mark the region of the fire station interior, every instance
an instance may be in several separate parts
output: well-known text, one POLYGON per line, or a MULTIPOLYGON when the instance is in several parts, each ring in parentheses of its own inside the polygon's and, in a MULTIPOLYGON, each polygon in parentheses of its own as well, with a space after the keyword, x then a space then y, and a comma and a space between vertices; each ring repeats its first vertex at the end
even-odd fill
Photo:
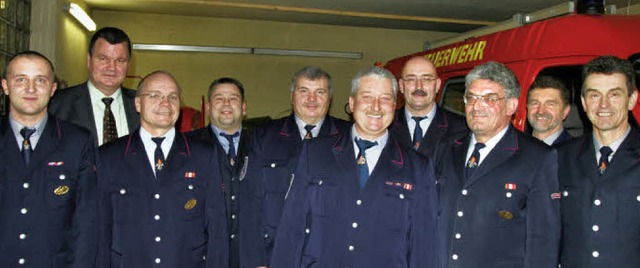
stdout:
MULTIPOLYGON (((574 66, 560 66, 548 68, 541 71, 537 76, 546 75, 553 76, 561 79, 570 91, 571 110, 564 123, 565 127, 574 136, 578 136, 583 134, 585 130, 591 129, 591 124, 587 117, 582 106, 581 101, 582 75, 582 65, 576 65, 574 66)), ((464 105, 462 98, 465 88, 463 76, 446 81, 443 87, 443 96, 439 104, 446 109, 464 116, 464 105)), ((630 56, 629 60, 633 65, 636 78, 636 91, 640 86, 640 53, 630 56)), ((638 123, 631 114, 628 119, 633 126, 638 127, 638 123)), ((532 129, 527 121, 524 132, 531 133, 532 129)), ((522 94, 526 94, 523 89, 522 94)))

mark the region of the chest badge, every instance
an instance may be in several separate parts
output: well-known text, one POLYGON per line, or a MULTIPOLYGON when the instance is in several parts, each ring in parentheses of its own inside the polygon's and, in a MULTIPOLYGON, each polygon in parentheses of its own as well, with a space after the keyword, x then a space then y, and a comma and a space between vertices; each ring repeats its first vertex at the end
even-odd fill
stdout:
POLYGON ((499 216, 504 219, 509 220, 513 219, 514 216, 513 215, 511 212, 504 210, 502 210, 498 212, 499 216))
POLYGON ((197 204, 197 200, 195 199, 190 199, 185 203, 184 208, 186 210, 192 210, 197 204))
POLYGON ((65 194, 68 193, 69 189, 69 187, 65 185, 66 186, 60 186, 55 189, 54 190, 54 194, 60 196, 65 194))

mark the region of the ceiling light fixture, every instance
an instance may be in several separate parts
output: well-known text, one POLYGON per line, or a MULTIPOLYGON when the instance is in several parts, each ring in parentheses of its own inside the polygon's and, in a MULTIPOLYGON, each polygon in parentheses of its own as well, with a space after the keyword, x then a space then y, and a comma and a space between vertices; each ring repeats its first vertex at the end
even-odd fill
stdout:
POLYGON ((265 48, 228 47, 210 46, 198 46, 176 45, 146 44, 133 44, 133 50, 140 50, 165 51, 190 52, 199 52, 220 53, 243 54, 265 55, 288 56, 313 57, 334 58, 359 59, 363 58, 363 52, 350 52, 328 51, 306 50, 277 49, 265 48))
POLYGON ((95 31, 97 27, 95 23, 91 18, 78 4, 74 3, 67 3, 65 6, 65 11, 67 11, 84 26, 87 30, 91 31, 95 31))

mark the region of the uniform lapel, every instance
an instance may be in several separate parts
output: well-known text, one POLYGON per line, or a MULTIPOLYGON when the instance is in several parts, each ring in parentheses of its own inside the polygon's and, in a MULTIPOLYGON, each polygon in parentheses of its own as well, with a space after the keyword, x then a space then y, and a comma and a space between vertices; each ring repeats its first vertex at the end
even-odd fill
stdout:
POLYGON ((396 113, 392 128, 393 132, 395 132, 395 137, 399 144, 408 148, 413 148, 412 139, 411 135, 409 131, 404 107, 396 111, 396 113))
POLYGON ((339 165, 342 172, 346 173, 348 178, 353 178, 354 184, 358 184, 357 183, 356 161, 354 148, 350 133, 348 133, 336 139, 332 147, 332 151, 336 162, 339 165))
POLYGON ((497 167, 501 166, 503 162, 514 156, 519 150, 518 141, 518 137, 519 133, 510 126, 504 136, 491 151, 477 168, 478 168, 473 175, 467 182, 466 185, 470 185, 474 183, 480 178, 484 175, 497 167))
POLYGON ((190 157, 190 149, 184 134, 180 132, 176 129, 176 132, 174 140, 170 150, 166 158, 166 170, 161 171, 161 175, 166 181, 167 177, 165 176, 171 176, 167 179, 171 180, 174 179, 184 179, 183 174, 179 174, 183 169, 184 164, 190 157))
POLYGON ((382 151, 377 163, 372 172, 364 188, 368 188, 372 185, 379 185, 383 184, 385 180, 389 180, 397 176, 400 172, 404 166, 405 162, 405 156, 400 148, 400 145, 395 141, 391 135, 390 135, 385 147, 382 151))
POLYGON ((73 103, 73 110, 77 112, 79 122, 85 122, 89 126, 90 126, 88 130, 90 130, 93 136, 97 146, 98 142, 97 140, 98 138, 95 120, 94 114, 88 87, 88 83, 84 82, 82 90, 78 91, 78 96, 73 103))
POLYGON ((139 129, 130 134, 127 142, 127 146, 125 150, 124 156, 129 166, 130 170, 139 173, 139 177, 144 178, 155 178, 153 171, 145 150, 144 145, 141 139, 139 129))
POLYGON ((0 174, 17 173, 21 177, 26 176, 27 170, 22 159, 21 153, 16 140, 13 132, 10 125, 8 117, 4 119, 6 120, 2 120, 2 124, 0 130, 1 135, 0 146, 0 151, 5 152, 13 152, 13 157, 9 156, 12 154, 6 153, 0 154, 2 158, 1 164, 3 170, 0 170, 0 174))
POLYGON ((429 127, 425 133, 423 137, 423 141, 420 146, 419 151, 426 151, 426 147, 430 145, 434 145, 439 139, 445 135, 448 128, 449 127, 447 118, 445 113, 440 109, 434 106, 434 109, 436 109, 435 115, 429 127))
POLYGON ((36 167, 41 166, 47 157, 51 155, 53 151, 58 150, 63 150, 64 148, 58 149, 62 135, 59 126, 59 121, 55 118, 53 116, 49 116, 46 124, 42 134, 31 156, 30 167, 36 167))
POLYGON ((638 164, 640 157, 640 136, 634 128, 631 131, 617 150, 610 162, 610 164, 603 175, 599 177, 604 180, 614 180, 615 178, 624 177, 620 175, 633 166, 638 164))
POLYGON ((470 141, 470 135, 466 135, 458 139, 453 142, 453 146, 451 150, 453 150, 453 156, 451 160, 453 161, 452 165, 457 178, 458 178, 461 185, 463 185, 465 181, 465 170, 467 149, 469 145, 470 141))

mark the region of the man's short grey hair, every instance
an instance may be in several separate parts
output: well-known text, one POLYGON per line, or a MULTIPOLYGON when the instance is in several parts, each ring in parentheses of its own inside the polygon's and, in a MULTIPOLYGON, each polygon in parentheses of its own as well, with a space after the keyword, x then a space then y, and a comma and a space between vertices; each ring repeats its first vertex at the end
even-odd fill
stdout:
POLYGON ((330 96, 333 90, 332 85, 332 80, 330 75, 326 72, 320 68, 315 66, 306 66, 294 73, 291 84, 291 93, 293 93, 299 80, 303 78, 314 81, 321 79, 326 79, 329 92, 330 96))
POLYGON ((351 81, 351 96, 355 96, 359 87, 360 82, 361 78, 367 77, 371 76, 377 78, 382 78, 390 80, 392 82, 392 86, 394 101, 397 97, 397 81, 395 77, 391 72, 386 69, 379 67, 373 66, 375 67, 370 67, 360 70, 351 81))
POLYGON ((504 88, 506 96, 506 98, 519 98, 520 94, 520 85, 514 73, 507 67, 504 64, 492 61, 476 66, 465 78, 465 93, 467 93, 469 86, 470 88, 471 83, 478 79, 485 79, 498 84, 504 88))

